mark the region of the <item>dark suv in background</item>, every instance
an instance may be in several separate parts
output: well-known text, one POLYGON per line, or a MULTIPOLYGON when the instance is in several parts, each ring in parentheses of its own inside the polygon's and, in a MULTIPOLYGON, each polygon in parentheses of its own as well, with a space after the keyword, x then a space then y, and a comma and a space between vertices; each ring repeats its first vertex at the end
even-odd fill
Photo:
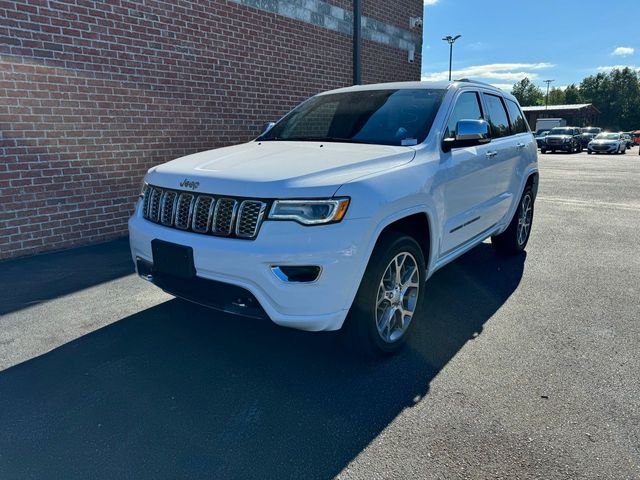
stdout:
POLYGON ((601 134, 602 129, 598 127, 583 127, 581 130, 582 148, 586 148, 589 142, 595 138, 600 132, 601 134))
POLYGON ((541 146, 541 153, 545 153, 548 151, 554 152, 558 150, 568 152, 566 153, 580 152, 583 150, 582 146, 581 129, 577 127, 554 127, 545 138, 541 146))

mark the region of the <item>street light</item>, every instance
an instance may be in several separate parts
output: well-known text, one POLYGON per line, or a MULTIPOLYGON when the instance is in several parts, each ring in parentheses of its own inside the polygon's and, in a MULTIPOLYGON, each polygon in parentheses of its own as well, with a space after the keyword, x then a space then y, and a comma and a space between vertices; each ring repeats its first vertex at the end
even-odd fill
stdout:
POLYGON ((452 53, 453 45, 456 40, 462 36, 458 34, 459 35, 457 35, 453 37, 449 35, 441 39, 448 42, 450 47, 449 64, 449 81, 451 81, 452 69, 452 53))
POLYGON ((547 84, 546 91, 545 106, 545 110, 549 109, 548 108, 549 87, 549 86, 554 80, 550 79, 552 80, 544 80, 543 82, 547 84))

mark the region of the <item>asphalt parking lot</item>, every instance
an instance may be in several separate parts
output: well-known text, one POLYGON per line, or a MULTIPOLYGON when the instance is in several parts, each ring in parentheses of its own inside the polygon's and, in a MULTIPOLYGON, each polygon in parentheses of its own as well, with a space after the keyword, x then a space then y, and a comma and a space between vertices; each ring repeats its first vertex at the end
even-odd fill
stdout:
POLYGON ((0 263, 0 473, 1 479, 56 478, 343 478, 347 479, 404 478, 591 478, 640 479, 640 158, 637 146, 625 155, 552 154, 540 157, 541 180, 532 236, 525 256, 498 258, 485 243, 437 273, 429 282, 424 312, 410 346, 398 356, 378 363, 363 362, 343 351, 335 334, 309 334, 209 311, 170 297, 134 276, 125 241, 0 263))

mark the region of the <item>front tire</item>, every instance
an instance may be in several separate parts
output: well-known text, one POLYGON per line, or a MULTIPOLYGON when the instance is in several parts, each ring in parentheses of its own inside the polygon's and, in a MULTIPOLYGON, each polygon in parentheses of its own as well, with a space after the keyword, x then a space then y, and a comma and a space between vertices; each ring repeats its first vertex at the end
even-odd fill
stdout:
POLYGON ((409 336, 415 323, 414 317, 419 314, 424 292, 425 259, 421 248, 413 237, 397 232, 387 232, 381 237, 373 252, 353 304, 345 322, 345 337, 350 347, 369 357, 378 357, 392 354, 401 349, 409 336))
POLYGON ((524 250, 529 240, 533 218, 534 210, 534 202, 533 191, 530 185, 527 185, 519 202, 518 207, 507 229, 502 233, 491 237, 492 245, 500 254, 511 255, 517 254, 524 250))

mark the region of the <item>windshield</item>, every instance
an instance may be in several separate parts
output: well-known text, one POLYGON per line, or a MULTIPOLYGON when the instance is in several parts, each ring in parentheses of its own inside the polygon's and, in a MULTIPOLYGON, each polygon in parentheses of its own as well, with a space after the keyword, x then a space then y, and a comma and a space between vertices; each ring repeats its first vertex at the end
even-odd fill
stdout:
POLYGON ((391 89, 387 90, 370 90, 318 95, 301 104, 282 119, 270 130, 258 138, 259 141, 307 141, 340 142, 414 146, 422 142, 428 134, 445 92, 441 89, 391 89))
POLYGON ((616 140, 620 138, 620 135, 615 133, 601 133, 596 136, 596 139, 609 139, 616 140))
POLYGON ((536 133, 536 136, 545 136, 549 134, 549 130, 541 130, 536 133))
POLYGON ((558 127, 551 129, 551 130, 549 134, 552 135, 573 135, 573 129, 569 128, 565 128, 558 127))
POLYGON ((596 134, 600 132, 601 130, 600 128, 594 127, 587 127, 582 129, 582 133, 592 134, 596 134))

